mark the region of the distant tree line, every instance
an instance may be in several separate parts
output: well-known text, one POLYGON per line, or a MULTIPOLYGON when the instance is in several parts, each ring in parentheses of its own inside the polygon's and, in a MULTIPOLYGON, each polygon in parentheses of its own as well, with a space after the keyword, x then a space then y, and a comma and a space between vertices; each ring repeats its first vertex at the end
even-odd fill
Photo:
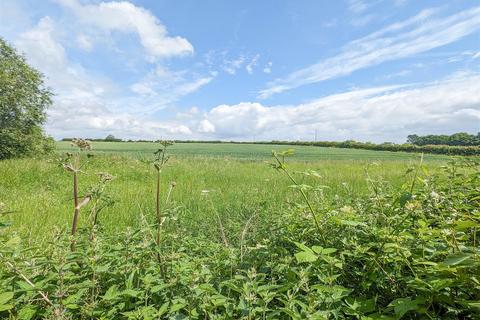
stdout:
POLYGON ((430 145, 437 145, 460 146, 480 146, 480 132, 475 135, 463 132, 455 133, 451 135, 429 135, 421 136, 414 134, 407 136, 407 142, 411 144, 419 146, 430 145))
POLYGON ((326 141, 314 142, 294 141, 296 142, 285 141, 257 142, 263 144, 297 145, 306 145, 322 147, 347 148, 383 151, 400 152, 411 152, 422 153, 441 154, 452 155, 471 156, 480 155, 480 146, 465 146, 443 145, 424 145, 420 146, 409 143, 401 144, 396 144, 388 142, 377 144, 366 142, 359 142, 352 140, 348 140, 343 142, 326 141))
MULTIPOLYGON (((123 140, 119 138, 115 138, 113 135, 109 134, 104 138, 88 138, 84 140, 86 140, 100 142, 104 141, 105 142, 123 142, 123 140)), ((64 138, 60 141, 71 141, 75 138, 64 138)), ((129 140, 130 142, 133 140, 129 140)))

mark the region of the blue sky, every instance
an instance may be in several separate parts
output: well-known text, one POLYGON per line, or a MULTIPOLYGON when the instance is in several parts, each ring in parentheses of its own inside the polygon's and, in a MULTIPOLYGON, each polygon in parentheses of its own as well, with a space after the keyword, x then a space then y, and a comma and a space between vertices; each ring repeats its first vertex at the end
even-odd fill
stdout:
POLYGON ((152 1, 0 0, 0 34, 25 55, 30 63, 46 75, 46 84, 56 93, 45 128, 53 137, 103 137, 110 133, 123 138, 149 138, 252 140, 312 140, 316 130, 319 140, 404 141, 408 134, 449 133, 464 131, 475 133, 480 130, 480 1, 351 0, 337 1, 194 1, 152 1))

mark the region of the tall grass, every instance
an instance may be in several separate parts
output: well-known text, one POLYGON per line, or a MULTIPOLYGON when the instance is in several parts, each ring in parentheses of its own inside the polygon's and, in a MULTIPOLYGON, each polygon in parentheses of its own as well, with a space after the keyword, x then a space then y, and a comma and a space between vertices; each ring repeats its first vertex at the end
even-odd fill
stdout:
MULTIPOLYGON (((288 177, 279 177, 263 162, 208 158, 204 159, 173 157, 163 170, 164 179, 160 184, 160 189, 169 190, 170 181, 178 181, 174 194, 170 195, 172 205, 178 205, 183 217, 182 222, 190 233, 199 233, 201 229, 206 234, 214 235, 210 226, 219 224, 212 212, 212 205, 223 220, 243 220, 242 213, 250 212, 258 206, 279 213, 286 202, 296 201, 299 196, 288 187, 290 183, 288 177)), ((21 159, 0 162, 0 199, 16 212, 12 216, 14 230, 24 233, 33 233, 37 238, 57 228, 71 228, 71 211, 72 191, 71 181, 58 164, 58 159, 21 159)), ((152 180, 152 164, 136 159, 114 155, 108 156, 96 156, 85 161, 82 169, 85 173, 78 182, 79 194, 84 195, 98 182, 97 172, 109 172, 116 180, 109 187, 113 205, 104 208, 97 222, 106 230, 115 231, 129 226, 136 227, 140 223, 139 214, 153 212, 155 208, 155 199, 156 187, 152 180)), ((294 160, 289 163, 290 170, 297 171, 306 169, 317 170, 323 177, 325 197, 346 197, 368 193, 368 186, 364 171, 367 161, 336 161, 298 162, 294 160)), ((382 178, 397 185, 401 183, 403 173, 413 161, 381 161, 375 166, 371 166, 370 173, 374 178, 382 178)), ((427 161, 427 166, 435 170, 441 163, 427 161)), ((315 181, 314 177, 302 176, 300 183, 315 181)), ((79 226, 87 226, 89 219, 80 219, 79 226)), ((238 231, 225 230, 230 234, 238 231)))

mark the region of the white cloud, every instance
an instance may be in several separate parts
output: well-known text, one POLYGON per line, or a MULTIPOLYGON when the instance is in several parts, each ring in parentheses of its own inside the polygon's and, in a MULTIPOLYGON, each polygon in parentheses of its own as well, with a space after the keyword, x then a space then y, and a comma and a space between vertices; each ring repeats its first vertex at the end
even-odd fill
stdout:
POLYGON ((365 11, 368 7, 367 3, 365 1, 361 0, 349 0, 348 7, 351 12, 356 13, 361 13, 365 11))
POLYGON ((244 55, 240 55, 238 58, 230 60, 228 59, 224 59, 222 67, 222 69, 226 72, 231 75, 235 75, 237 70, 240 69, 245 62, 246 61, 246 57, 244 55))
POLYGON ((214 133, 215 131, 215 126, 209 121, 205 119, 203 120, 201 120, 198 127, 198 132, 203 133, 214 133))
POLYGON ((248 73, 251 74, 253 73, 253 69, 257 64, 258 60, 260 56, 259 54, 256 54, 246 66, 245 68, 248 73))
POLYGON ((87 36, 83 34, 79 34, 76 39, 77 44, 79 47, 81 49, 87 52, 90 52, 93 48, 93 44, 91 39, 87 36))
POLYGON ((19 38, 16 42, 16 46, 23 52, 28 53, 29 61, 36 67, 42 67, 54 68, 57 66, 65 66, 67 61, 64 47, 53 38, 54 26, 53 20, 48 16, 41 18, 35 27, 21 34, 19 38))
POLYGON ((212 81, 215 76, 197 77, 192 78, 187 71, 172 71, 163 67, 159 66, 140 81, 131 85, 130 88, 133 92, 141 96, 141 102, 137 102, 134 98, 132 103, 136 105, 136 112, 150 113, 163 108, 183 97, 198 90, 212 81))
POLYGON ((271 73, 272 70, 271 69, 273 64, 272 62, 268 62, 264 67, 263 72, 268 74, 271 73))
POLYGON ((149 83, 139 83, 135 88, 137 96, 129 97, 110 80, 89 74, 82 66, 72 63, 69 59, 65 48, 58 40, 58 29, 62 27, 57 25, 49 16, 43 18, 32 28, 20 34, 14 43, 16 47, 25 54, 29 63, 45 74, 46 85, 52 88, 55 93, 53 106, 48 110, 48 121, 46 125, 47 132, 58 138, 63 137, 87 136, 96 137, 112 133, 119 137, 132 138, 172 138, 176 136, 187 136, 193 134, 188 125, 176 120, 157 120, 148 115, 142 115, 143 108, 150 108, 154 111, 161 107, 159 103, 173 101, 179 97, 192 92, 209 82, 211 77, 203 78, 187 79, 187 72, 174 72, 159 66, 152 72, 153 86, 148 88, 149 83), (167 82, 173 81, 175 85, 163 88, 157 82, 159 78, 167 82), (152 99, 143 96, 153 94, 152 99))
POLYGON ((480 29, 480 7, 475 7, 447 17, 441 17, 431 18, 438 10, 425 10, 408 20, 390 25, 381 30, 351 42, 344 46, 339 54, 292 73, 285 78, 278 79, 268 84, 267 88, 259 92, 259 98, 265 98, 304 85, 318 82, 350 74, 354 71, 376 65, 388 61, 404 58, 454 42, 480 29))
POLYGON ((477 132, 480 128, 480 75, 468 73, 455 75, 442 81, 422 86, 394 86, 357 90, 325 97, 309 103, 293 106, 265 106, 259 103, 242 103, 235 105, 222 105, 214 108, 204 116, 215 126, 216 137, 227 139, 248 139, 253 135, 265 140, 278 139, 292 140, 297 139, 305 140, 312 139, 316 129, 320 140, 345 140, 350 139, 379 142, 388 141, 403 142, 408 134, 447 133, 462 131, 477 132))
POLYGON ((134 33, 138 35, 141 43, 148 55, 151 59, 175 56, 193 53, 193 47, 187 39, 178 36, 174 37, 169 36, 165 27, 150 11, 125 1, 115 2, 102 2, 98 4, 83 4, 76 0, 55 0, 60 4, 69 9, 78 17, 81 22, 106 31, 115 31, 127 33, 134 33))

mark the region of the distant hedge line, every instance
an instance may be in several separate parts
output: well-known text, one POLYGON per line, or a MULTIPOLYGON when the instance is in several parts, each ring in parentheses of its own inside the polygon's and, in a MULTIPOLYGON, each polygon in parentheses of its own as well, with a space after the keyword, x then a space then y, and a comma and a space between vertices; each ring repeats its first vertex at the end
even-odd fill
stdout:
POLYGON ((327 147, 344 148, 359 149, 396 152, 413 152, 422 153, 441 154, 452 155, 471 156, 480 155, 480 146, 460 146, 438 145, 427 145, 419 146, 411 144, 400 144, 386 143, 378 144, 358 142, 354 141, 334 142, 327 141, 315 142, 308 142, 298 141, 294 142, 284 141, 274 141, 270 142, 258 142, 264 144, 296 145, 327 147))

